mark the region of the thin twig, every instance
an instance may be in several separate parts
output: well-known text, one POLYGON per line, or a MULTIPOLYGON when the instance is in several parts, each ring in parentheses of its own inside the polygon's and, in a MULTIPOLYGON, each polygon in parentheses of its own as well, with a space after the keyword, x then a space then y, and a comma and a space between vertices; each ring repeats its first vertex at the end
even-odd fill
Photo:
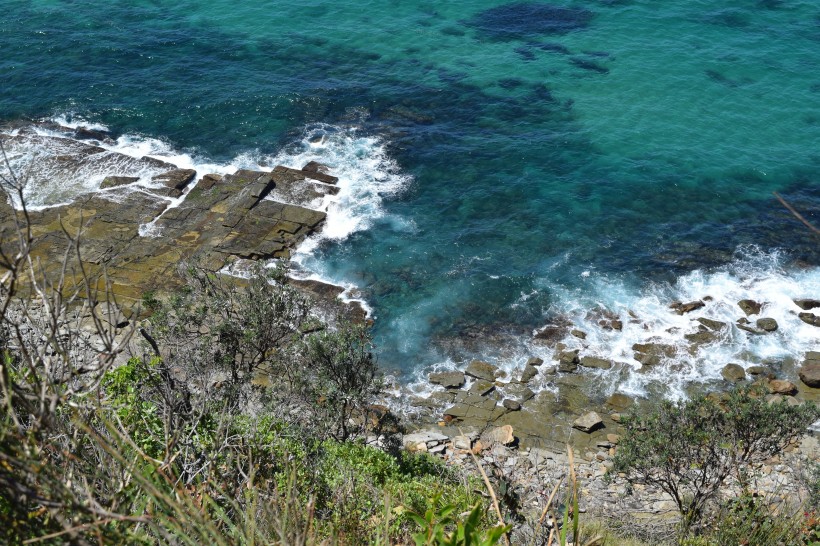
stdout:
POLYGON ((791 212, 793 216, 794 216, 812 231, 816 234, 820 235, 820 230, 812 224, 807 220, 783 198, 776 192, 773 192, 773 195, 779 200, 781 204, 791 212))
MULTIPOLYGON (((471 456, 475 464, 481 475, 492 500, 494 509, 498 517, 499 525, 504 526, 506 525, 503 518, 495 492, 483 468, 474 453, 470 450, 471 456)), ((509 538, 507 533, 504 534, 505 543, 510 546, 509 538)), ((459 426, 459 433, 463 436, 464 434, 459 426)))

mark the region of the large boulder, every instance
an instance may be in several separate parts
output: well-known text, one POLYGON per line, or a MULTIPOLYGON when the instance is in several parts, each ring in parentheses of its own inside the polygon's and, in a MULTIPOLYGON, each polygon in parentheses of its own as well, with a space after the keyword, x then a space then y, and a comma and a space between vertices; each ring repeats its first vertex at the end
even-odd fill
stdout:
POLYGON ((590 433, 603 426, 603 421, 599 415, 593 411, 585 414, 574 421, 572 426, 577 429, 583 432, 590 433))
POLYGON ((731 382, 735 382, 739 381, 744 380, 746 375, 743 367, 737 364, 733 363, 729 363, 722 369, 721 374, 724 379, 731 382))
POLYGON ((762 304, 750 299, 745 299, 738 302, 738 306, 742 309, 746 316, 754 315, 760 313, 762 306, 762 304))
POLYGON ((778 328, 778 324, 775 319, 771 318, 761 318, 756 321, 756 326, 760 329, 766 332, 775 332, 778 328))
POLYGON ((465 384, 465 376, 463 372, 457 371, 447 372, 431 373, 429 376, 429 381, 434 384, 440 385, 446 388, 459 388, 465 384))
POLYGON ((676 349, 674 346, 656 343, 637 343, 632 346, 634 352, 634 358, 640 363, 645 366, 658 365, 663 358, 673 358, 676 354, 676 349))
POLYGON ((806 311, 816 308, 820 307, 820 300, 814 299, 795 299, 794 302, 797 306, 806 311))
POLYGON ((814 388, 820 388, 820 352, 816 351, 809 351, 806 355, 803 363, 801 367, 798 371, 798 374, 802 382, 808 386, 814 388))
POLYGON ((579 350, 574 350, 570 351, 565 351, 558 353, 557 358, 559 362, 558 366, 558 370, 564 373, 571 373, 576 371, 579 363, 579 350))
POLYGON ((498 368, 486 362, 477 360, 473 360, 464 371, 465 374, 476 379, 482 379, 486 381, 494 382, 498 376, 498 368))
POLYGON ((611 368, 613 364, 611 360, 590 356, 585 356, 580 359, 579 364, 584 367, 596 368, 601 369, 607 370, 611 368))
POLYGON ((788 395, 792 395, 796 393, 798 388, 791 381, 773 379, 768 382, 768 389, 770 393, 775 394, 788 395))
POLYGON ((701 300, 695 300, 697 301, 687 302, 688 303, 676 302, 672 303, 669 307, 674 310, 677 314, 682 315, 704 307, 705 303, 701 300))
POLYGON ((623 411, 630 407, 634 403, 633 399, 629 396, 621 393, 614 393, 607 399, 605 403, 607 407, 619 411, 623 411))
POLYGON ((520 382, 525 384, 538 375, 538 369, 534 366, 530 365, 526 365, 521 375, 520 382))
POLYGON ((506 445, 514 443, 515 439, 513 432, 513 427, 510 425, 505 425, 503 426, 494 428, 487 431, 482 434, 479 441, 480 441, 483 447, 490 447, 497 444, 506 445))
POLYGON ((816 327, 820 327, 820 317, 812 313, 808 312, 801 312, 798 316, 802 321, 808 324, 816 327))
POLYGON ((105 189, 130 184, 138 181, 140 177, 124 176, 106 176, 103 180, 101 184, 100 189, 105 189))

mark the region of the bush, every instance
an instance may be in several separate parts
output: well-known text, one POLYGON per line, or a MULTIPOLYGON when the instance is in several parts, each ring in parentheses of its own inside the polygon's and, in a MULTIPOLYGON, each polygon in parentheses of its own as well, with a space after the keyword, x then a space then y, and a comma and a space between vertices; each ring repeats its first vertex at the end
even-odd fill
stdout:
POLYGON ((817 405, 807 403, 799 406, 791 406, 784 402, 768 404, 759 390, 744 387, 728 394, 720 404, 704 397, 676 403, 665 401, 657 408, 642 415, 633 413, 625 422, 626 431, 618 446, 612 471, 625 473, 629 481, 640 481, 659 487, 673 498, 683 518, 684 531, 700 520, 706 506, 729 477, 735 477, 743 486, 752 467, 780 452, 785 446, 799 438, 820 415, 817 405))

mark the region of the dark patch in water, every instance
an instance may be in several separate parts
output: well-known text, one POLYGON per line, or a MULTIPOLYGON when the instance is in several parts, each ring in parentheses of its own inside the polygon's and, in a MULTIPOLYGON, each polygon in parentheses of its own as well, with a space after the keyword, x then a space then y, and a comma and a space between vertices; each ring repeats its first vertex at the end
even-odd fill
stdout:
POLYGON ((528 3, 524 2, 503 5, 480 12, 463 24, 478 30, 490 38, 501 40, 520 39, 547 34, 563 34, 588 27, 594 13, 584 8, 562 7, 544 3, 528 3))
POLYGON ((569 49, 561 44, 556 43, 552 42, 534 42, 530 45, 544 51, 568 55, 571 53, 569 49))
POLYGON ((815 83, 810 86, 810 91, 814 93, 820 93, 820 83, 815 83))
POLYGON ((725 9, 706 15, 706 23, 723 26, 733 28, 743 28, 749 26, 749 18, 746 13, 732 9, 725 9))
POLYGON ((526 61, 530 61, 535 60, 535 54, 528 47, 522 46, 515 49, 515 51, 520 57, 526 61))
POLYGON ((737 87, 738 83, 715 70, 709 69, 705 71, 705 73, 709 79, 716 82, 721 84, 732 88, 737 87))
POLYGON ((441 33, 448 36, 455 36, 460 37, 466 34, 464 30, 453 26, 449 26, 442 29, 441 33))
POLYGON ((785 2, 782 0, 759 0, 757 5, 761 8, 770 10, 774 10, 782 8, 785 2))
POLYGON ((569 60, 572 64, 582 69, 602 74, 609 74, 609 69, 593 61, 577 57, 574 57, 569 60))
POLYGON ((498 81, 499 86, 505 89, 513 89, 519 87, 524 84, 523 80, 516 78, 504 78, 498 81))
POLYGON ((551 91, 545 84, 539 84, 533 87, 533 96, 540 101, 543 101, 551 103, 556 103, 557 101, 553 95, 551 91))
POLYGON ((610 58, 611 56, 608 52, 602 51, 582 51, 583 54, 588 56, 602 58, 610 58))

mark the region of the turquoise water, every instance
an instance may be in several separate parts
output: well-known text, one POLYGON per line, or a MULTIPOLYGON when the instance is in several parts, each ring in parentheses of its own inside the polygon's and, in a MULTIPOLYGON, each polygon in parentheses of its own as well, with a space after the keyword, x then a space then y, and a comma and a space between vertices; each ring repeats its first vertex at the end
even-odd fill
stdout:
MULTIPOLYGON (((765 256, 765 272, 820 265, 817 241, 771 197, 777 190, 820 225, 820 5, 810 1, 557 1, 552 3, 351 1, 319 2, 6 1, 0 1, 1 119, 60 117, 105 125, 116 136, 159 139, 170 148, 215 164, 232 164, 240 157, 288 159, 310 152, 309 137, 325 133, 329 145, 314 152, 367 187, 360 202, 347 202, 348 229, 330 233, 299 260, 324 278, 356 286, 376 317, 375 331, 383 365, 407 372, 480 354, 516 360, 533 330, 581 302, 626 309, 661 285, 674 288, 694 273, 732 271, 737 286, 749 280, 738 273, 765 256), (353 173, 370 167, 377 174, 353 173)), ((819 290, 816 274, 788 288, 797 294, 819 290)))

